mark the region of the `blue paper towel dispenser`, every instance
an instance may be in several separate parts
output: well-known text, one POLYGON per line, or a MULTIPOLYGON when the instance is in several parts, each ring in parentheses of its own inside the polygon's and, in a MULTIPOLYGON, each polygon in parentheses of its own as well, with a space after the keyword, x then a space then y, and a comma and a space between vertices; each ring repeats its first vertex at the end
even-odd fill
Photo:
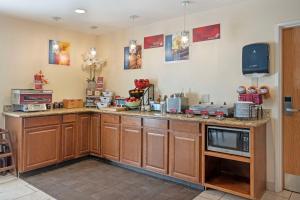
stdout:
POLYGON ((269 72, 269 44, 267 43, 256 43, 254 44, 250 44, 243 47, 242 60, 242 71, 244 75, 249 74, 268 74, 269 72))

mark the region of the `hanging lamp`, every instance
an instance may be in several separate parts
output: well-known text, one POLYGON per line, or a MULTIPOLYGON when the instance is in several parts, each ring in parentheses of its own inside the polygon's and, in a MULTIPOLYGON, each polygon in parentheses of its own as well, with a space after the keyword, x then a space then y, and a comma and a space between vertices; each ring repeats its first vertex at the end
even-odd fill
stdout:
POLYGON ((138 40, 134 39, 134 22, 137 17, 138 19, 138 16, 136 15, 131 15, 130 18, 132 21, 132 26, 133 32, 131 37, 133 38, 129 41, 129 50, 130 54, 132 54, 136 53, 137 49, 137 41, 138 40))
POLYGON ((183 0, 181 3, 183 7, 184 5, 184 25, 183 23, 184 27, 182 28, 184 28, 182 32, 181 33, 181 45, 184 49, 185 48, 189 47, 190 43, 190 35, 188 30, 186 30, 186 10, 187 6, 192 2, 188 0, 183 0))

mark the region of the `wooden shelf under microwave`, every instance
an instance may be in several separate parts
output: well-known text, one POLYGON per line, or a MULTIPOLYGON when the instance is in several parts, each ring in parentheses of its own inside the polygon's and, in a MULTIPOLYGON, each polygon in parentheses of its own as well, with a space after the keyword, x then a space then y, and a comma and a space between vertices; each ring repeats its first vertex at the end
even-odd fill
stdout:
POLYGON ((231 175, 221 174, 217 176, 211 178, 206 181, 205 186, 211 188, 229 193, 240 196, 246 198, 250 198, 250 180, 246 178, 242 177, 230 176, 231 175))
POLYGON ((257 127, 250 127, 250 140, 251 142, 249 147, 250 153, 250 157, 239 156, 220 152, 216 152, 207 150, 206 137, 207 137, 206 128, 211 124, 207 124, 202 127, 203 132, 202 139, 202 181, 205 187, 218 190, 249 199, 260 199, 266 190, 266 125, 262 125, 257 127))
POLYGON ((222 153, 210 151, 206 151, 205 150, 204 155, 209 156, 220 158, 232 160, 246 163, 250 163, 250 158, 242 156, 233 155, 222 153))

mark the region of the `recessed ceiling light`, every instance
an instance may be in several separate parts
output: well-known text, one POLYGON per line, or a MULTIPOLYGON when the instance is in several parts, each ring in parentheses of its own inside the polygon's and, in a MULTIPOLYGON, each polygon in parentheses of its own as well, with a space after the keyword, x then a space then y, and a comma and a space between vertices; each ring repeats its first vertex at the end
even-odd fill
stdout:
POLYGON ((63 19, 62 18, 57 16, 55 16, 51 18, 55 21, 59 21, 63 19))
POLYGON ((73 11, 76 13, 79 14, 85 14, 87 11, 85 9, 81 9, 79 8, 73 11))
POLYGON ((90 28, 93 30, 98 29, 98 26, 91 26, 90 28))

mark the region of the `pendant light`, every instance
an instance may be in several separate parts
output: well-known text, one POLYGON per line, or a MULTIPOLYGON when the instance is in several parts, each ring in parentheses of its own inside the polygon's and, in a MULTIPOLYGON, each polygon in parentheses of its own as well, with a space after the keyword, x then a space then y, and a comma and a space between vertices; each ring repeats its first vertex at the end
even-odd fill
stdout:
MULTIPOLYGON (((57 36, 57 31, 56 29, 55 39, 54 41, 53 39, 52 48, 54 52, 58 52, 59 50, 59 45, 57 39, 58 39, 57 36)), ((58 22, 63 18, 59 17, 56 16, 52 18, 58 25, 58 22)))
MULTIPOLYGON (((90 48, 89 53, 91 57, 91 58, 95 58, 97 54, 96 48, 95 47, 91 47, 93 48, 90 48)), ((94 31, 99 28, 98 27, 98 26, 92 26, 89 28, 93 31, 94 31)), ((96 44, 96 39, 95 42, 96 44)))
POLYGON ((181 45, 183 48, 187 48, 189 46, 190 42, 190 36, 189 31, 186 30, 186 10, 187 6, 192 2, 188 0, 184 0, 180 3, 182 3, 182 6, 184 6, 184 25, 183 29, 184 28, 182 32, 181 33, 181 45))
POLYGON ((134 38, 134 22, 136 18, 137 20, 138 16, 136 15, 132 15, 133 16, 130 16, 131 21, 132 19, 132 26, 133 32, 131 38, 132 36, 133 40, 132 38, 129 42, 129 53, 132 54, 136 53, 137 49, 137 40, 135 39, 134 38))

